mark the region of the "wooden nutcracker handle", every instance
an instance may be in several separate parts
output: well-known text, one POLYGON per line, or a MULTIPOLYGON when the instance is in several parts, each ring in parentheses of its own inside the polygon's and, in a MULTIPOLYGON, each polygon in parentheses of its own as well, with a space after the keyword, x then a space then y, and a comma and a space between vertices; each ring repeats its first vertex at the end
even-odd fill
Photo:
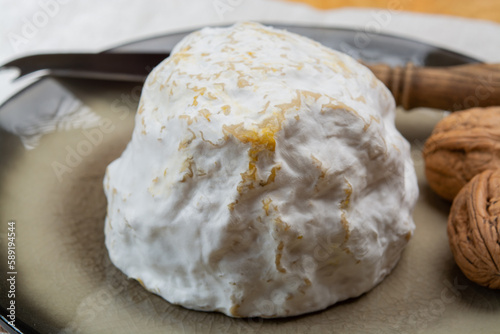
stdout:
POLYGON ((403 67, 397 67, 393 68, 387 65, 367 65, 374 73, 390 90, 393 94, 397 104, 408 110, 417 107, 427 107, 455 111, 475 107, 500 106, 500 64, 487 64, 481 63, 447 67, 416 67, 411 63, 403 67))

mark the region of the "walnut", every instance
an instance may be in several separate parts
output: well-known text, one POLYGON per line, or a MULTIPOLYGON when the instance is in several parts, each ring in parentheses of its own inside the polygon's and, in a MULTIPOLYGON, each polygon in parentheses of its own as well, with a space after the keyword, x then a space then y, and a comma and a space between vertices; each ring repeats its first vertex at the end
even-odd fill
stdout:
POLYGON ((423 152, 426 176, 430 187, 440 196, 451 201, 465 184, 477 174, 487 169, 500 168, 500 107, 492 107, 488 108, 475 108, 453 113, 443 119, 437 124, 425 145, 423 152))
POLYGON ((471 280, 483 286, 500 290, 500 169, 485 171, 475 176, 459 193, 453 202, 448 221, 448 234, 450 246, 457 264, 465 275, 471 280))

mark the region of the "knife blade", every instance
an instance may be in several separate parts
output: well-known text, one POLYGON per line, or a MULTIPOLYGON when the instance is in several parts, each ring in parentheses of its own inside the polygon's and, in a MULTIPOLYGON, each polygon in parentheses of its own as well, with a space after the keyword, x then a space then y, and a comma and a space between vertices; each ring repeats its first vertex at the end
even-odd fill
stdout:
POLYGON ((70 77, 137 82, 143 82, 151 70, 170 54, 167 53, 72 53, 70 54, 41 54, 28 56, 16 59, 7 63, 0 67, 0 69, 13 68, 17 68, 21 71, 16 79, 32 74, 41 76, 70 77))

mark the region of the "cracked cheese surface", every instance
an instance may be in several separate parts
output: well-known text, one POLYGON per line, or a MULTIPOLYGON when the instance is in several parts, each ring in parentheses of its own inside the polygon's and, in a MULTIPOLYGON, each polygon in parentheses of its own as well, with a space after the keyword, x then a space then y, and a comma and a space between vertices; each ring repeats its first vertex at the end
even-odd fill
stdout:
POLYGON ((252 23, 240 23, 228 28, 207 28, 189 35, 177 45, 170 56, 152 71, 144 86, 132 139, 122 156, 109 165, 104 181, 108 209, 105 227, 106 243, 112 262, 125 273, 170 302, 197 310, 218 311, 234 317, 284 317, 315 311, 370 290, 386 276, 396 264, 415 227, 411 215, 418 191, 408 143, 394 127, 395 108, 392 96, 370 71, 351 58, 298 35, 252 23))

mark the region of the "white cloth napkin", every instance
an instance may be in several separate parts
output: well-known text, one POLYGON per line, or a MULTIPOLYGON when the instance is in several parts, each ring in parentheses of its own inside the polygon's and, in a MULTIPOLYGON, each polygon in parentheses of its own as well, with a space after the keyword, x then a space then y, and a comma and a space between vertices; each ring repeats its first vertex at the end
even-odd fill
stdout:
MULTIPOLYGON (((378 9, 354 9, 350 8, 322 11, 303 4, 272 0, 147 0, 28 0, 24 1, 10 0, 0 0, 0 63, 27 53, 58 51, 96 51, 128 41, 168 32, 207 25, 221 24, 244 20, 254 20, 268 22, 353 27, 369 31, 379 31, 413 38, 468 54, 491 62, 500 60, 500 25, 492 22, 447 16, 421 14, 397 11, 392 8, 378 9)), ((397 8, 404 10, 407 0, 400 0, 397 8)))

